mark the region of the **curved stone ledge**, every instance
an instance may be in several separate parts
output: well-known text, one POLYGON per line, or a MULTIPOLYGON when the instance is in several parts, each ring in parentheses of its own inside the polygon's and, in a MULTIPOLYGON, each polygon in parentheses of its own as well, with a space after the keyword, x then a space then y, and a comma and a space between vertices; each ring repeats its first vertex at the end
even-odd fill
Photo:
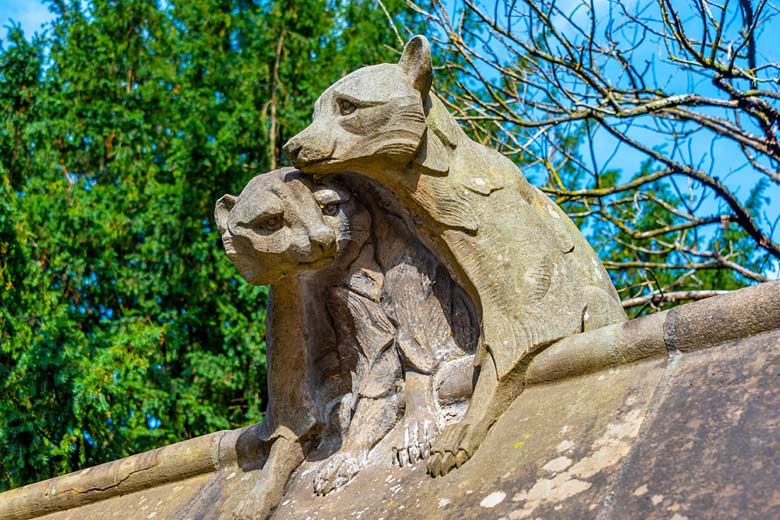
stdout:
POLYGON ((236 460, 236 438, 244 429, 231 431, 221 431, 96 466, 87 469, 8 491, 0 495, 0 518, 7 520, 22 520, 77 507, 171 482, 180 481, 205 473, 212 472, 229 463, 236 460))
POLYGON ((526 372, 526 385, 532 385, 590 373, 647 358, 665 355, 669 352, 688 352, 713 347, 726 342, 748 337, 780 328, 780 281, 773 281, 746 288, 723 295, 680 306, 670 310, 568 337, 549 347, 534 358, 526 372))
MULTIPOLYGON (((524 445, 523 470, 537 475, 543 469, 533 466, 548 457, 541 444, 536 449, 526 438, 542 439, 555 433, 559 414, 570 414, 575 401, 554 412, 546 404, 533 405, 543 395, 552 403, 580 396, 581 402, 575 406, 583 421, 605 422, 597 417, 616 413, 622 398, 620 388, 608 385, 610 377, 624 378, 630 403, 638 399, 646 405, 629 405, 652 419, 664 405, 675 411, 678 402, 688 402, 687 407, 707 403, 722 391, 716 382, 706 383, 687 366, 703 371, 719 363, 719 374, 741 369, 747 377, 749 370, 743 361, 752 351, 741 352, 742 348, 752 349, 768 359, 777 340, 760 340, 762 333, 780 329, 780 282, 769 282, 624 323, 568 337, 536 355, 526 371, 527 392, 518 399, 508 415, 500 420, 483 451, 473 462, 444 479, 425 479, 417 467, 415 485, 433 490, 450 481, 460 486, 475 467, 484 475, 482 459, 497 456, 505 436, 513 452, 524 445), (682 395, 673 399, 666 395, 701 386, 698 396, 682 395), (619 376, 599 375, 621 366, 628 366, 619 376), (664 384, 660 378, 663 364, 673 380, 664 384), (666 355, 691 361, 665 363, 666 355), (677 381, 699 381, 695 387, 677 381), (722 346, 707 353, 696 351, 722 346), (541 434, 549 425, 550 433, 541 434)), ((245 489, 240 482, 252 479, 257 472, 251 461, 256 459, 253 427, 218 432, 12 490, 0 495, 0 519, 21 520, 46 516, 50 518, 145 518, 154 511, 154 518, 175 518, 198 511, 194 517, 214 518, 229 517, 230 506, 245 489), (146 509, 154 496, 155 510, 146 509)), ((646 486, 631 482, 629 469, 618 473, 626 480, 587 481, 596 494, 588 500, 591 505, 623 496, 622 501, 603 509, 618 514, 630 505, 637 512, 644 506, 637 493, 646 486)), ((308 497, 301 487, 308 469, 303 467, 288 493, 294 501, 278 511, 277 518, 293 518, 290 507, 314 507, 317 503, 334 513, 353 494, 361 492, 362 484, 356 481, 331 501, 308 497)), ((656 436, 661 442, 676 435, 659 416, 636 441, 645 454, 657 461, 652 470, 661 474, 677 462, 652 451, 652 443, 641 439, 656 436)), ((744 413, 758 429, 766 421, 778 421, 777 413, 770 417, 755 414, 736 401, 721 419, 744 413)), ((712 426, 687 441, 696 443, 708 435, 717 435, 718 429, 738 440, 744 432, 735 426, 717 426, 713 418, 712 426)), ((404 479, 413 478, 397 469, 366 472, 366 478, 375 473, 380 488, 385 474, 404 479)), ((435 508, 449 499, 444 494, 431 501, 433 517, 446 517, 446 511, 435 508)), ((712 467, 709 478, 727 477, 730 470, 722 466, 712 467)), ((708 417, 722 417, 710 411, 722 405, 713 402, 713 408, 702 408, 702 422, 708 417)), ((769 448, 780 442, 769 434, 761 442, 769 448)), ((410 489, 405 500, 410 504, 421 499, 410 489)), ((737 457, 741 454, 716 453, 713 457, 737 457)), ((542 498, 535 515, 544 509, 547 498, 542 498)), ((767 477, 753 485, 773 485, 767 477)), ((746 386, 746 397, 760 389, 746 386)), ((515 479, 515 486, 525 486, 519 474, 515 479)), ((474 503, 476 515, 484 506, 474 503)), ((583 430, 581 444, 590 434, 583 430)), ((635 441, 625 440, 626 450, 635 441)), ((490 479, 501 479, 488 471, 490 479)), ((534 487, 526 491, 532 498, 534 487)), ((405 517, 397 510, 395 517, 405 517)), ((615 416, 615 421, 628 419, 615 416)), ((654 481, 647 486, 661 485, 654 481)), ((748 457, 754 456, 745 448, 748 457)))

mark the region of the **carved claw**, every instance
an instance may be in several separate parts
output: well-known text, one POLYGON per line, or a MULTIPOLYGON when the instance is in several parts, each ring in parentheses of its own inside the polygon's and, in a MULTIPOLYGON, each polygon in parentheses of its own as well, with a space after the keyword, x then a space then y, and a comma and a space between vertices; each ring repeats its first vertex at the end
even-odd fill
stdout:
POLYGON ((431 443, 426 443, 423 445, 423 449, 420 457, 422 460, 426 460, 430 457, 431 451, 431 443))
POLYGON ((409 464, 409 458, 407 450, 401 450, 397 452, 396 457, 399 464, 399 466, 403 467, 409 464))
POLYGON ((431 453, 431 447, 438 433, 438 429, 435 422, 429 419, 418 420, 414 419, 410 419, 405 425, 403 429, 403 437, 400 443, 393 447, 393 461, 401 467, 414 464, 420 460, 427 460, 431 453))
POLYGON ((351 481, 354 476, 362 469, 363 465, 361 462, 364 458, 352 452, 340 452, 334 455, 327 460, 324 467, 320 469, 314 480, 314 490, 317 495, 323 496, 335 490, 344 486, 351 481))
POLYGON ((459 423, 446 428, 438 441, 431 449, 432 454, 427 465, 428 473, 434 477, 443 476, 455 468, 461 467, 473 454, 485 437, 485 433, 479 428, 467 423, 459 423))

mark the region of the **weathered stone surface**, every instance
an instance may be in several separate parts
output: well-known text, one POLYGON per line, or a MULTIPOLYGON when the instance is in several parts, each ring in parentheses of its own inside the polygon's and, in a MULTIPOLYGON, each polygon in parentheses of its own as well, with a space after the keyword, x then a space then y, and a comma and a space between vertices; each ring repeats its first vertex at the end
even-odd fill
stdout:
MULTIPOLYGON (((386 518, 563 518, 631 519, 636 518, 773 518, 780 506, 780 356, 780 310, 772 298, 780 289, 780 283, 774 282, 731 293, 727 302, 715 298, 678 308, 694 323, 729 305, 728 321, 751 313, 751 330, 766 331, 726 341, 702 328, 689 328, 687 337, 678 337, 669 325, 669 313, 627 323, 619 334, 614 331, 584 333, 550 348, 546 360, 538 356, 528 371, 541 383, 531 384, 489 433, 484 447, 458 471, 436 480, 426 475, 423 464, 402 468, 370 464, 348 486, 325 497, 315 496, 311 480, 318 461, 308 459, 295 474, 274 518, 386 518), (594 346, 608 353, 606 367, 577 377, 564 353, 590 339, 619 338, 619 349, 594 346), (683 340, 697 347, 685 354, 670 347, 683 340), (669 355, 656 356, 657 346, 665 340, 669 355), (651 353, 631 363, 632 357, 613 353, 651 353)), ((258 469, 258 436, 255 427, 195 439, 59 478, 0 494, 0 518, 22 519, 40 517, 63 519, 143 518, 230 519, 239 501, 256 486, 264 471, 258 469), (51 489, 79 489, 65 500, 51 494, 51 489), (125 474, 111 468, 139 468, 135 483, 125 474), (193 477, 192 471, 210 471, 193 477)), ((391 443, 385 439, 374 449, 377 459, 393 456, 391 443)), ((593 368, 586 357, 581 369, 593 368)))
POLYGON ((457 473, 432 481, 419 472, 395 471, 387 482, 380 472, 370 481, 368 471, 350 487, 325 502, 307 501, 305 490, 293 488, 275 518, 353 518, 363 511, 362 518, 609 518, 622 519, 645 518, 773 518, 780 505, 780 434, 780 335, 774 333, 727 344, 714 350, 681 357, 665 369, 664 361, 649 361, 544 386, 533 387, 517 400, 485 439, 490 451, 481 450, 457 473), (358 500, 372 492, 378 503, 358 500), (513 450, 513 442, 523 445, 513 450))
POLYGON ((323 498, 313 496, 306 474, 316 466, 307 462, 293 478, 286 496, 273 518, 283 519, 382 518, 552 518, 586 518, 595 516, 591 504, 599 508, 609 492, 609 486, 635 439, 664 370, 665 360, 661 359, 550 384, 531 387, 518 398, 490 431, 481 450, 458 471, 436 479, 427 476, 424 466, 388 471, 383 465, 366 468, 347 488, 323 498))
POLYGON ((673 357, 666 379, 659 390, 660 396, 650 415, 648 428, 634 447, 631 456, 614 487, 612 505, 608 510, 610 518, 679 519, 710 518, 728 519, 761 518, 776 518, 780 512, 780 366, 780 334, 776 331, 746 339, 731 341, 719 347, 673 357))
POLYGON ((398 64, 383 64, 361 68, 334 83, 316 101, 312 124, 285 144, 285 151, 296 167, 311 175, 326 176, 348 171, 359 173, 389 188, 413 214, 419 231, 472 298, 480 316, 481 335, 476 360, 478 371, 473 397, 464 419, 446 428, 433 446, 429 469, 432 474, 446 474, 474 454, 493 422, 522 390, 521 383, 530 358, 546 346, 569 335, 623 321, 627 318, 609 277, 589 244, 564 212, 544 194, 530 184, 514 164, 501 154, 470 139, 431 91, 433 71, 428 40, 417 35, 408 41, 398 64))

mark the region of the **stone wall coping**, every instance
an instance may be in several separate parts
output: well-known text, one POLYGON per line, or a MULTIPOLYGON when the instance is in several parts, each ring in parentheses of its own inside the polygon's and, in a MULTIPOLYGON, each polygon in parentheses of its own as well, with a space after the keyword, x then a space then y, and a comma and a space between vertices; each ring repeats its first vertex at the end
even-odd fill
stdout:
MULTIPOLYGON (((727 342, 753 336, 780 328, 780 281, 772 281, 680 306, 670 310, 568 337, 540 352, 532 359, 526 371, 526 385, 538 385, 607 369, 653 357, 674 356, 721 345, 727 342)), ((240 452, 254 448, 246 443, 257 437, 247 430, 256 429, 255 425, 239 429, 220 431, 11 490, 0 494, 0 518, 7 520, 23 520, 73 508, 200 475, 214 472, 236 463, 240 452)))

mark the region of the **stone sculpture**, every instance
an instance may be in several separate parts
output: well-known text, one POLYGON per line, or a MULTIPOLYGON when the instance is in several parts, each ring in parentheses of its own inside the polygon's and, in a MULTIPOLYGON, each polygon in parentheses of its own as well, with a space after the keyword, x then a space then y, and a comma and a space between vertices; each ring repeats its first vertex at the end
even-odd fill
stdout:
POLYGON ((268 346, 269 408, 260 435, 269 453, 255 491, 235 514, 239 517, 266 516, 281 498, 285 481, 306 455, 326 459, 314 481, 315 493, 324 494, 348 482, 366 462, 370 449, 400 422, 395 445, 395 462, 403 466, 427 458, 439 428, 458 416, 457 407, 434 398, 433 375, 447 370, 469 380, 471 374, 448 367, 474 351, 478 334, 477 318, 467 295, 453 282, 445 267, 415 236, 406 213, 387 190, 357 176, 341 175, 317 182, 288 167, 253 178, 238 197, 226 195, 217 203, 215 217, 228 255, 249 284, 273 284, 269 308, 268 346))
POLYGON ((364 67, 339 80, 322 94, 315 104, 312 124, 285 144, 285 151, 295 166, 307 173, 322 176, 344 171, 357 172, 389 188, 411 212, 422 234, 476 304, 482 328, 477 356, 478 378, 468 412, 462 422, 448 426, 436 443, 427 468, 432 475, 443 475, 472 456, 493 423, 522 390, 523 372, 534 355, 560 338, 627 319, 610 279, 591 247, 563 211, 541 192, 528 183, 513 163, 495 151, 470 140, 431 91, 433 72, 429 44, 423 36, 416 36, 407 43, 399 63, 364 67))
POLYGON ((772 384, 777 385, 779 282, 770 282, 628 322, 610 280, 591 248, 566 215, 499 154, 468 139, 431 91, 432 67, 427 40, 418 36, 408 42, 400 62, 359 69, 335 84, 318 99, 312 125, 285 145, 289 157, 305 171, 288 168, 254 177, 238 197, 226 195, 218 201, 214 215, 228 255, 249 284, 273 284, 268 310, 269 407, 263 424, 210 434, 0 494, 0 517, 23 520, 40 516, 100 518, 132 511, 145 517, 266 519, 280 503, 293 470, 299 467, 276 516, 302 518, 313 510, 329 517, 467 516, 634 517, 668 511, 710 511, 725 484, 735 489, 731 506, 767 514, 778 505, 772 495, 778 464, 767 463, 777 422, 772 384), (527 393, 495 426, 492 446, 452 478, 443 481, 406 471, 386 476, 377 465, 361 473, 353 493, 320 502, 308 492, 310 468, 317 469, 313 491, 322 495, 344 484, 382 452, 402 467, 429 458, 428 472, 438 477, 466 461, 524 385, 527 393), (753 461, 741 475, 735 471, 735 453, 753 461), (669 480, 670 474, 692 483, 687 488, 669 480), (712 414, 730 400, 730 414, 712 414), (700 384, 715 372, 719 374, 706 389, 700 384), (703 420, 688 420, 691 409, 703 420))

